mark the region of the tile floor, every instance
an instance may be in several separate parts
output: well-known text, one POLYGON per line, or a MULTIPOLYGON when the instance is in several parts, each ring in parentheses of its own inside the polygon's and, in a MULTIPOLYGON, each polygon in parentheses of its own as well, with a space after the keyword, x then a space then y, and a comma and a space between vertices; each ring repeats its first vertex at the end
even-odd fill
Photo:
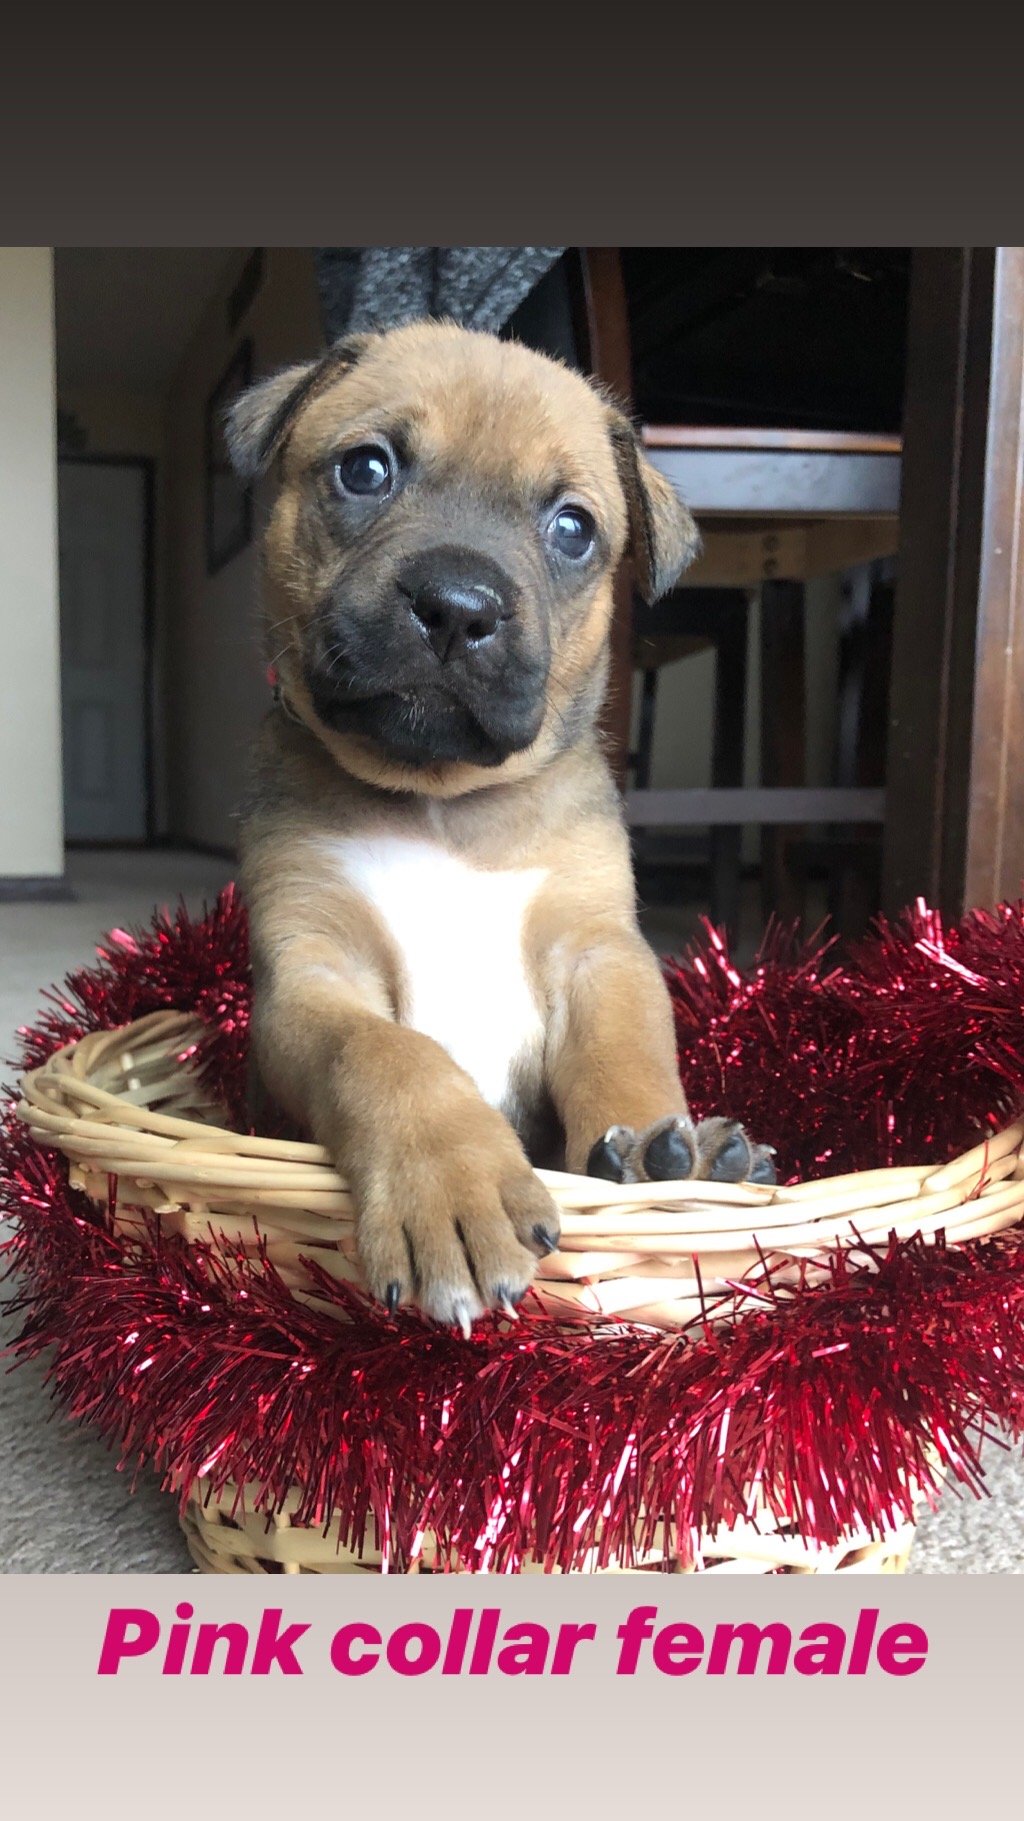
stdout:
MULTIPOLYGON (((147 1477, 134 1494, 100 1441, 56 1415, 47 1396, 42 1367, 25 1367, 0 1379, 0 1572, 176 1571, 190 1566, 170 1502, 147 1477)), ((175 903, 180 894, 193 909, 212 897, 230 875, 229 863, 185 852, 72 853, 68 867, 75 900, 57 904, 0 904, 0 1057, 12 1056, 16 1026, 34 1016, 41 988, 90 959, 97 939, 111 925, 145 921, 155 904, 175 903)), ((987 1458, 991 1500, 947 1495, 939 1511, 922 1521, 913 1559, 914 1571, 963 1572, 1020 1571, 1024 1566, 1024 1465, 1019 1456, 991 1446, 987 1458)), ((696 913, 665 914, 659 910, 650 917, 649 934, 658 947, 677 948, 692 933, 696 913)), ((745 910, 743 948, 752 945, 753 900, 745 910)))

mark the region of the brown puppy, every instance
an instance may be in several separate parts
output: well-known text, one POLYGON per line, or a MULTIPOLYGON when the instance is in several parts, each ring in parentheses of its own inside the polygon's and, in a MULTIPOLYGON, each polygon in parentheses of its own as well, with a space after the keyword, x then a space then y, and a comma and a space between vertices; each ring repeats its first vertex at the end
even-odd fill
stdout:
POLYGON ((524 1144, 539 1150, 548 1109, 562 1129, 566 1167, 626 1180, 694 1176, 771 1179, 770 1156, 727 1120, 691 1124, 677 1070, 670 1006, 657 962, 637 931, 629 852, 617 796, 594 729, 605 686, 613 573, 628 544, 644 594, 652 600, 674 583, 696 548, 695 526, 669 485, 645 462, 628 421, 576 374, 519 346, 447 325, 421 324, 351 341, 255 387, 235 405, 228 433, 236 465, 248 477, 276 462, 277 487, 263 548, 267 651, 279 670, 282 702, 266 723, 243 839, 243 878, 252 917, 256 1049, 267 1087, 335 1156, 356 1197, 361 1258, 370 1288, 392 1308, 405 1298, 464 1328, 485 1308, 515 1305, 560 1232, 556 1207, 531 1170, 524 1144))

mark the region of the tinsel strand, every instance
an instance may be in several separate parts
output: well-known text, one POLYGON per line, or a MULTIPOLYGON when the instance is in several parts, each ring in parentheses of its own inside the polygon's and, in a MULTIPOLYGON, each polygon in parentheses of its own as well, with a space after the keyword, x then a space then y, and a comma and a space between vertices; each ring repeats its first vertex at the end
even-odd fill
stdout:
MULTIPOLYGON (((827 1548, 854 1529, 882 1530, 910 1517, 914 1484, 934 1496, 944 1475, 980 1492, 980 1439, 998 1426, 1016 1437, 1024 1430, 1024 1232, 953 1248, 910 1240, 835 1255, 825 1283, 786 1285, 770 1269, 756 1285, 739 1285, 732 1318, 682 1338, 633 1327, 560 1329, 528 1309, 515 1332, 483 1322, 469 1342, 406 1311, 391 1319, 359 1293, 321 1276, 317 1293, 348 1319, 297 1303, 270 1264, 162 1238, 154 1225, 130 1244, 69 1184, 64 1161, 33 1143, 10 1112, 0 1146, 0 1209, 15 1221, 6 1257, 20 1285, 17 1357, 46 1354, 51 1383, 70 1413, 107 1434, 133 1472, 151 1465, 183 1495, 201 1477, 215 1496, 227 1483, 255 1485, 268 1515, 298 1486, 301 1521, 322 1524, 335 1512, 352 1547, 374 1526, 398 1567, 415 1556, 427 1526, 461 1565, 509 1572, 532 1554, 550 1568, 631 1562, 664 1523, 669 1549, 687 1557, 695 1536, 754 1513, 755 1501, 827 1548)), ((947 925, 924 907, 877 931, 844 969, 826 947, 773 930, 753 968, 738 971, 714 931, 667 972, 676 1012, 681 1064, 695 1112, 728 1111, 776 1145, 788 1178, 954 1155, 1024 1103, 1024 903, 947 925)), ((147 931, 114 932, 95 966, 70 976, 22 1036, 21 1066, 32 1066, 88 1029, 108 1028, 165 1005, 198 1010, 208 1028, 198 1066, 237 1120, 243 1120, 250 995, 245 909, 229 889, 205 918, 160 914, 147 931)))

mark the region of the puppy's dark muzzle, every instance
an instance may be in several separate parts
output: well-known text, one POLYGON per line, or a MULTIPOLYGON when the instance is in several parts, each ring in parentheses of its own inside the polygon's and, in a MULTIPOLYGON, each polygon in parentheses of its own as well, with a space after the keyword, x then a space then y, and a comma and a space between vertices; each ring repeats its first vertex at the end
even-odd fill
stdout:
POLYGON ((488 553, 452 545, 432 547, 410 556, 385 584, 380 612, 376 618, 349 613, 341 596, 327 601, 315 625, 305 666, 307 684, 318 719, 333 730, 368 738, 390 757, 412 767, 464 762, 492 768, 533 742, 542 723, 550 653, 545 633, 520 610, 520 588, 488 553))
POLYGON ((469 658, 498 639, 502 628, 514 615, 518 592, 508 575, 487 557, 451 548, 439 548, 422 554, 404 569, 396 582, 400 593, 407 602, 412 625, 442 664, 469 658))

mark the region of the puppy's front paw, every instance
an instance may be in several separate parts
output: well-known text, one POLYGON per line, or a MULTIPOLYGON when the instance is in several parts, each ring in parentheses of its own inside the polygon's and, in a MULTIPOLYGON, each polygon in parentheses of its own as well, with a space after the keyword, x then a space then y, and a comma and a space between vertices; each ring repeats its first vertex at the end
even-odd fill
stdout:
POLYGON ((532 1279, 536 1260, 557 1249, 560 1223, 557 1208, 533 1172, 511 1130, 496 1113, 485 1135, 431 1146, 425 1155, 414 1143, 388 1166, 370 1169, 359 1188, 358 1242, 364 1274, 370 1291, 392 1311, 404 1302, 413 1302, 438 1321, 460 1327, 468 1337, 472 1321, 490 1308, 513 1315, 532 1279))
POLYGON ((671 1115, 640 1131, 624 1126, 611 1126, 594 1145, 588 1159, 587 1174, 617 1183, 698 1179, 729 1183, 773 1184, 776 1180, 773 1147, 754 1144, 737 1122, 716 1116, 695 1124, 687 1116, 671 1115))

